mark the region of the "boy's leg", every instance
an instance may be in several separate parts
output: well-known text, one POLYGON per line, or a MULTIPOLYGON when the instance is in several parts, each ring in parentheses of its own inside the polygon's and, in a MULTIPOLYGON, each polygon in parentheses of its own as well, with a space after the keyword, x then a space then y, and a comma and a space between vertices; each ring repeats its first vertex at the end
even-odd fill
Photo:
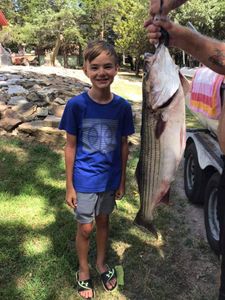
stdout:
MULTIPOLYGON (((91 278, 90 277, 88 262, 89 238, 93 228, 94 212, 97 199, 96 193, 81 193, 77 192, 77 207, 75 211, 78 227, 77 225, 76 244, 77 253, 79 261, 79 281, 87 280, 91 278)), ((84 298, 93 298, 93 289, 78 292, 84 298)))
MULTIPOLYGON (((96 222, 96 233, 97 253, 96 266, 98 270, 101 274, 107 271, 107 267, 105 263, 107 247, 108 238, 109 230, 109 215, 104 214, 100 214, 95 218, 96 222)), ((112 278, 107 284, 108 289, 110 290, 114 288, 116 284, 117 283, 116 278, 112 278)))
MULTIPOLYGON (((91 233, 93 229, 93 221, 92 223, 84 224, 78 223, 78 225, 76 237, 76 245, 77 253, 79 261, 79 279, 80 281, 89 279, 90 278, 88 262, 89 239, 91 233)), ((80 292, 80 295, 85 298, 92 298, 93 296, 93 291, 91 290, 88 290, 80 292)))
MULTIPOLYGON (((109 231, 109 216, 112 212, 114 208, 115 204, 115 191, 108 191, 110 192, 99 193, 99 196, 98 201, 96 207, 96 227, 97 233, 96 237, 97 243, 97 255, 96 266, 100 274, 102 274, 108 271, 110 271, 105 263, 106 256, 107 246, 109 231)), ((111 273, 112 276, 110 280, 105 280, 107 281, 103 285, 107 287, 107 290, 112 290, 116 287, 117 283, 116 276, 112 274, 111 273)))

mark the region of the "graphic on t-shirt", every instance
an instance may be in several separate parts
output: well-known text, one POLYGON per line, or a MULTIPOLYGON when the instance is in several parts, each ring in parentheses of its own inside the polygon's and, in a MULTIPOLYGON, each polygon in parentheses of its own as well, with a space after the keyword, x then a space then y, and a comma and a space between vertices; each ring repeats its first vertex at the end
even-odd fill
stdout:
POLYGON ((118 122, 118 120, 100 119, 85 119, 83 120, 82 129, 82 141, 84 150, 90 153, 92 153, 98 151, 102 153, 108 153, 114 150, 116 146, 116 133, 118 122))

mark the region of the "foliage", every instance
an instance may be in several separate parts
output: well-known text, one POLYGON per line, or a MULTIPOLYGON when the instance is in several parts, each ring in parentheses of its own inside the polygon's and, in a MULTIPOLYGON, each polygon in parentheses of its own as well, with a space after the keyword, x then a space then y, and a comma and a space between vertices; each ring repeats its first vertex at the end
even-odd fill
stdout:
MULTIPOLYGON (((98 38, 107 40, 114 44, 120 53, 127 53, 139 59, 144 52, 151 50, 143 25, 144 21, 148 16, 148 10, 149 0, 110 0, 47 0, 1 0, 0 5, 0 9, 4 12, 10 23, 10 25, 0 32, 0 41, 4 43, 8 47, 14 44, 19 44, 23 43, 34 48, 50 49, 54 47, 57 38, 60 32, 64 38, 63 45, 63 49, 67 49, 71 45, 78 45, 81 49, 90 40, 98 38)), ((197 30, 204 34, 221 39, 225 39, 225 9, 224 0, 207 0, 205 1, 197 0, 195 1, 189 1, 171 14, 172 18, 185 26, 189 21, 195 26, 197 30)), ((173 53, 178 57, 180 52, 174 49, 173 53)))

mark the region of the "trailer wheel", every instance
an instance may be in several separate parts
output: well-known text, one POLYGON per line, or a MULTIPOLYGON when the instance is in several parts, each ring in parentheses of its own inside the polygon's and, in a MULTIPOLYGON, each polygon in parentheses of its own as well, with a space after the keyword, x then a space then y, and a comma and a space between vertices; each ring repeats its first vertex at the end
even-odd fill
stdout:
POLYGON ((198 161, 197 151, 194 143, 190 143, 187 147, 185 151, 184 173, 184 187, 186 195, 190 202, 195 203, 193 204, 203 203, 204 201, 204 197, 205 189, 207 181, 207 176, 205 172, 200 168, 198 161))
POLYGON ((219 183, 220 177, 219 173, 214 173, 209 180, 205 191, 204 215, 206 232, 208 242, 213 251, 217 254, 219 253, 219 223, 218 219, 217 198, 217 191, 219 183))

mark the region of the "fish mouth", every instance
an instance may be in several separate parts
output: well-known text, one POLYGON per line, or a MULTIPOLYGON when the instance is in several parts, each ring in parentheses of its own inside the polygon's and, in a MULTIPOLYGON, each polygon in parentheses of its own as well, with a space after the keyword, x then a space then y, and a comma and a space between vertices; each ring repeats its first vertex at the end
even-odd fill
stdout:
POLYGON ((157 109, 162 109, 170 105, 177 94, 179 89, 179 87, 176 92, 166 101, 168 102, 166 102, 160 106, 157 107, 157 109))

